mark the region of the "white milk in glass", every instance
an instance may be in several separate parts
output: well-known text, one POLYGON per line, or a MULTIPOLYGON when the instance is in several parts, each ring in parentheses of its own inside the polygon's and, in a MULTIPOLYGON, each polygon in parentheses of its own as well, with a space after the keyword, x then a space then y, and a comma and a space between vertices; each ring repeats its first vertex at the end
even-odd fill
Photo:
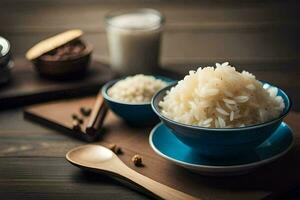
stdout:
POLYGON ((112 14, 106 17, 107 27, 108 46, 110 57, 110 64, 112 69, 117 72, 124 75, 130 75, 140 73, 149 74, 157 69, 159 64, 160 44, 163 20, 162 15, 157 11, 150 9, 143 9, 134 11, 112 14))

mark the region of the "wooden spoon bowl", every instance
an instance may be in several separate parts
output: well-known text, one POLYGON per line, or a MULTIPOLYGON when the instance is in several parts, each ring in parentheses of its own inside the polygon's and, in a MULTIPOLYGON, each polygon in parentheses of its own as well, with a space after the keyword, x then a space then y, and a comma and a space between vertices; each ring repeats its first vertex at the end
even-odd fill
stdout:
POLYGON ((141 187, 147 191, 150 195, 157 198, 177 200, 191 200, 200 199, 187 194, 169 187, 140 174, 128 167, 110 150, 102 146, 98 145, 84 145, 71 150, 66 154, 66 157, 69 162, 81 168, 97 172, 103 173, 125 179, 141 187))

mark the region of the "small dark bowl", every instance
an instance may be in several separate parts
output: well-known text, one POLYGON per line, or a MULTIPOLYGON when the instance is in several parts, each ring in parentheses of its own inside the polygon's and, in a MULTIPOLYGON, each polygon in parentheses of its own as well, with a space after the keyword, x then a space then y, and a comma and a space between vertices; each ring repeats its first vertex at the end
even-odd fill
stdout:
MULTIPOLYGON (((119 101, 114 99, 108 95, 108 89, 121 79, 116 79, 118 80, 113 80, 105 84, 102 88, 102 95, 105 101, 108 106, 114 113, 120 117, 130 125, 133 126, 147 126, 152 125, 158 122, 160 120, 157 116, 153 111, 151 107, 151 102, 141 103, 128 103, 119 101)), ((171 83, 175 81, 173 80, 165 77, 159 76, 154 76, 158 79, 160 79, 168 83, 171 83)))
POLYGON ((163 98, 169 89, 178 83, 175 83, 164 88, 155 94, 152 100, 151 104, 154 111, 157 114, 161 120, 172 132, 179 140, 191 148, 191 150, 205 156, 221 158, 219 157, 229 157, 240 156, 254 150, 258 146, 273 134, 273 133, 279 126, 283 120, 283 118, 287 115, 291 108, 291 100, 285 92, 278 87, 278 94, 284 99, 285 108, 280 116, 272 120, 259 124, 237 128, 208 128, 180 123, 168 118, 161 114, 161 110, 158 104, 163 98))
POLYGON ((85 74, 88 68, 91 58, 92 51, 93 49, 91 45, 85 45, 85 49, 81 52, 81 54, 73 58, 68 59, 64 60, 47 60, 39 58, 35 59, 33 63, 37 72, 42 76, 47 78, 56 79, 75 79, 82 78, 85 74))
POLYGON ((4 38, 0 36, 0 84, 1 86, 7 83, 8 83, 9 80, 11 75, 11 69, 13 66, 13 62, 11 58, 10 44, 9 41, 4 38))
POLYGON ((11 75, 11 70, 13 67, 13 61, 11 61, 5 66, 0 66, 0 86, 7 84, 9 82, 11 75))

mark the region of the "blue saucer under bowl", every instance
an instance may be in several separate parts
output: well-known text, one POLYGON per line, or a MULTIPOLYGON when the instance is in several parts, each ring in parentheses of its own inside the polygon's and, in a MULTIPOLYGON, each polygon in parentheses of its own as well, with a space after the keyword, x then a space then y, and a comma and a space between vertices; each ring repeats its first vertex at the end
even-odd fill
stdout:
POLYGON ((176 164, 201 174, 217 176, 240 174, 246 173, 254 169, 271 162, 279 158, 285 154, 291 149, 293 142, 293 132, 286 123, 282 122, 276 131, 275 130, 267 140, 251 152, 249 152, 233 159, 215 159, 204 156, 194 151, 188 146, 183 143, 162 123, 160 123, 153 128, 150 134, 149 139, 150 145, 155 152, 162 157, 176 164))
MULTIPOLYGON (((107 92, 109 88, 113 86, 114 84, 120 80, 121 80, 127 77, 125 77, 119 79, 110 81, 105 84, 102 88, 101 92, 104 99, 109 108, 117 115, 120 117, 129 124, 133 126, 144 126, 154 124, 158 122, 159 120, 157 116, 153 111, 151 108, 151 102, 145 103, 128 103, 119 101, 114 99, 109 96, 107 92)), ((160 76, 155 76, 155 78, 160 79, 170 84, 174 82, 175 81, 171 79, 166 77, 160 76)))
POLYGON ((152 107, 154 111, 160 118, 166 127, 168 127, 171 131, 179 140, 199 153, 206 156, 219 158, 239 156, 242 152, 246 154, 251 151, 266 140, 279 126, 290 110, 291 106, 291 100, 285 92, 278 87, 278 94, 284 99, 285 108, 281 115, 274 119, 261 124, 258 124, 250 126, 235 128, 208 128, 197 126, 188 125, 177 122, 162 115, 159 103, 164 97, 169 89, 178 83, 173 84, 168 86, 156 93, 152 99, 152 107))

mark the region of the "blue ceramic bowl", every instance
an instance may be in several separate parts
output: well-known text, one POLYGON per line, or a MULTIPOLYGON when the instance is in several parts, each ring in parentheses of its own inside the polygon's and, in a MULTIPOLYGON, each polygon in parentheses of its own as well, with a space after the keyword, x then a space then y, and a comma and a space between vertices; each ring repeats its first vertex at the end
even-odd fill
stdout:
POLYGON ((239 156, 244 153, 248 153, 253 150, 271 136, 279 126, 284 118, 288 113, 291 107, 291 101, 287 94, 278 87, 278 94, 284 99, 285 109, 279 117, 270 121, 260 124, 238 128, 208 128, 183 124, 170 119, 162 115, 158 104, 166 94, 169 89, 178 83, 173 84, 168 86, 157 92, 152 99, 151 105, 154 112, 158 115, 161 120, 172 132, 179 140, 191 148, 191 150, 203 155, 211 157, 228 157, 239 156))
MULTIPOLYGON (((151 102, 145 103, 132 103, 122 102, 114 99, 109 96, 107 92, 109 88, 113 86, 118 81, 123 79, 122 77, 121 79, 113 80, 106 83, 102 88, 101 92, 104 99, 109 108, 117 115, 120 117, 129 124, 133 126, 142 126, 151 125, 159 121, 158 117, 157 116, 153 111, 151 107, 151 102)), ((154 76, 158 79, 160 79, 170 84, 174 82, 174 80, 161 76, 154 76)))

